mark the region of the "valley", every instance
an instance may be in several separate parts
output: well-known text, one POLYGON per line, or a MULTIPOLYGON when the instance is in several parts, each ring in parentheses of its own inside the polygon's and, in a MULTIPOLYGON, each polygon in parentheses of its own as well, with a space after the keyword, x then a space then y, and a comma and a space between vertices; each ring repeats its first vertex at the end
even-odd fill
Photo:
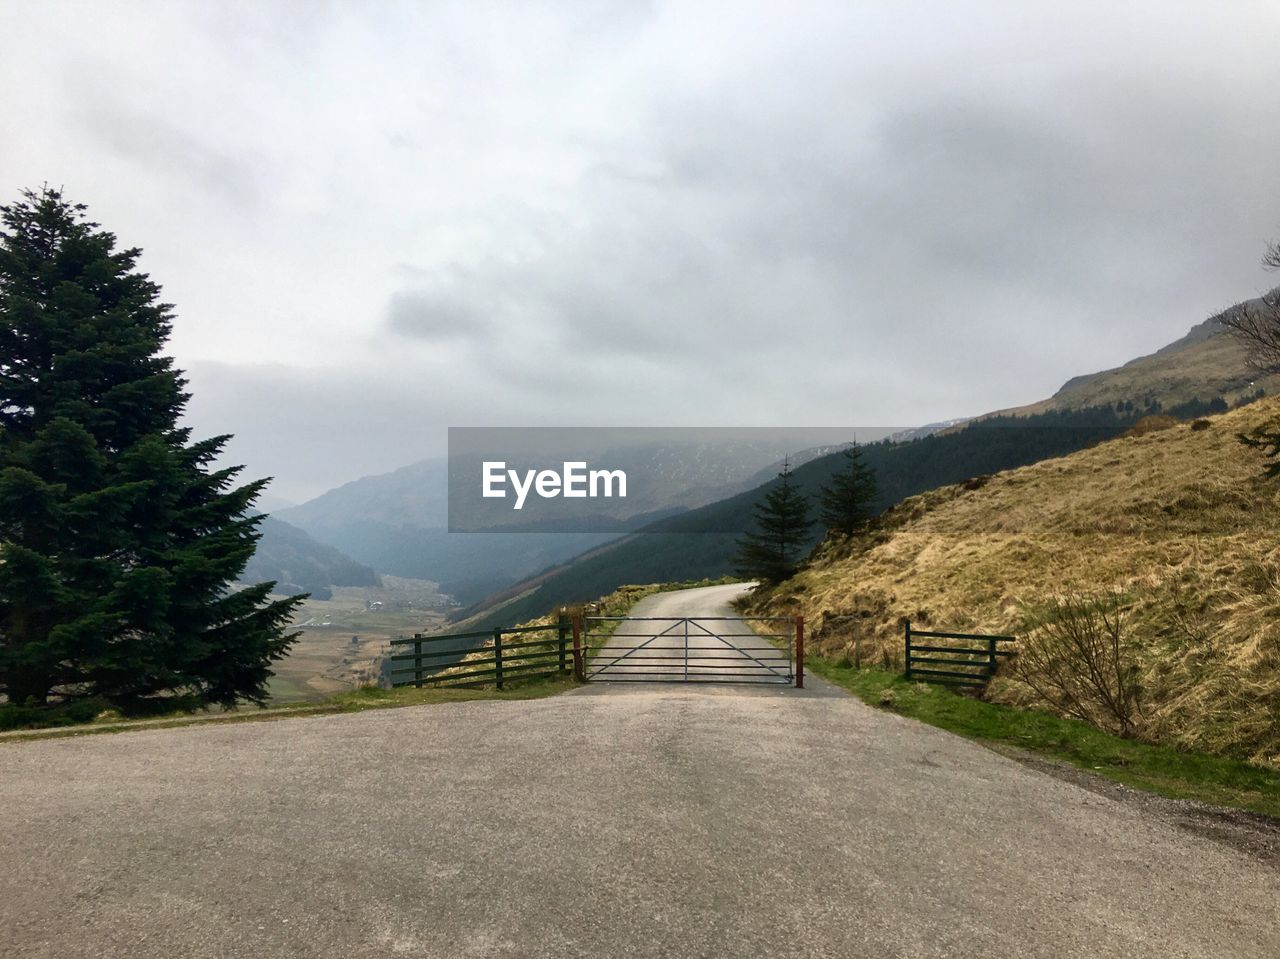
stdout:
POLYGON ((0 959, 962 959, 1277 959, 1280 955, 1280 212, 1276 198, 1279 3, 616 3, 0 2, 0 181, 0 959))
POLYGON ((358 587, 334 587, 328 599, 308 599, 298 611, 293 625, 300 637, 287 656, 276 664, 275 673, 269 684, 270 700, 275 703, 320 699, 360 687, 380 684, 383 658, 387 655, 389 639, 438 629, 444 624, 453 601, 439 591, 436 583, 382 575, 380 586, 358 587))
MULTIPOLYGON (((1280 401, 1256 398, 1276 383, 1249 370, 1246 353, 1215 315, 1165 347, 1118 368, 1075 378, 1042 403, 949 423, 862 445, 863 457, 877 477, 879 518, 867 538, 846 542, 812 533, 813 556, 798 577, 754 598, 752 609, 808 617, 817 654, 895 668, 901 620, 996 632, 1026 632, 1039 605, 1062 589, 1121 595, 1132 608, 1134 639, 1148 695, 1142 730, 1153 741, 1267 761, 1280 752, 1268 714, 1275 692, 1268 610, 1276 610, 1275 495, 1260 474, 1260 456, 1241 447, 1235 436, 1280 417, 1280 401), (1210 707, 1235 687, 1229 710, 1210 707)), ((420 464, 392 474, 362 480, 285 512, 311 530, 296 529, 283 552, 280 530, 273 531, 273 558, 283 555, 309 574, 348 580, 316 591, 295 620, 301 637, 271 683, 274 701, 314 699, 381 680, 381 660, 394 636, 504 626, 539 618, 561 604, 591 601, 629 583, 666 583, 718 577, 730 572, 737 543, 776 464, 755 468, 753 486, 696 506, 706 487, 696 486, 689 507, 627 535, 531 533, 454 534, 391 521, 397 515, 440 518, 440 464, 420 464), (438 577, 402 578, 346 557, 322 538, 333 533, 360 557, 377 556, 396 569, 436 570, 438 577), (485 571, 507 583, 484 593, 484 576, 455 596, 448 578, 485 571)), ((840 454, 817 448, 800 455, 794 482, 812 499, 828 480, 840 454)), ((1023 706, 1033 700, 1028 685, 1003 674, 990 690, 994 700, 1023 706)), ((707 475, 708 461, 684 463, 664 449, 669 470, 691 482, 707 475)))

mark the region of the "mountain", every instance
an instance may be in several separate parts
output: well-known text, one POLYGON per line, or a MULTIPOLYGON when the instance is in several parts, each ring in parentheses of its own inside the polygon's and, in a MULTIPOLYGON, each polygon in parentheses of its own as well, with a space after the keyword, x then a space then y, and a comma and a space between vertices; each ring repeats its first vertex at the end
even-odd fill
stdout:
MULTIPOLYGON (((1038 404, 896 434, 888 441, 865 446, 864 459, 876 471, 882 508, 932 488, 1070 453, 1119 435, 1144 416, 1162 411, 1184 419, 1220 411, 1262 389, 1279 386, 1272 378, 1257 378, 1249 369, 1244 348, 1221 326, 1220 313, 1193 328, 1187 335, 1152 354, 1115 369, 1073 379, 1051 398, 1038 404)), ((608 593, 622 584, 697 579, 730 573, 737 539, 769 484, 763 483, 752 490, 646 527, 645 531, 597 549, 525 583, 512 585, 490 601, 473 605, 461 614, 468 621, 487 626, 537 616, 560 603, 586 600, 608 593)), ((837 456, 819 457, 796 469, 796 481, 812 498, 839 464, 837 456)))
MULTIPOLYGON (((856 640, 861 662, 900 667, 903 617, 926 629, 1023 635, 1043 604, 1063 595, 1108 595, 1125 608, 1123 638, 1136 663, 1143 700, 1140 735, 1150 740, 1270 762, 1280 759, 1280 563, 1280 484, 1263 476, 1264 455, 1239 443, 1237 436, 1280 421, 1280 399, 1265 398, 1233 411, 1139 435, 1122 436, 1081 451, 995 475, 982 483, 945 486, 905 500, 884 515, 870 537, 858 542, 828 542, 815 554, 809 568, 773 591, 771 609, 805 614, 811 648, 831 656, 851 654, 856 640)), ((1011 676, 992 685, 992 698, 1009 702, 1036 702, 1029 689, 1011 676)))
POLYGON ((254 506, 258 511, 270 514, 295 506, 296 502, 274 494, 269 487, 257 497, 254 506))
POLYGON ((447 526, 448 484, 447 462, 442 459, 427 459, 387 473, 361 478, 331 490, 302 504, 277 511, 276 515, 301 528, 311 531, 339 528, 357 522, 370 522, 393 526, 407 525, 419 528, 443 528, 447 526))
POLYGON ((1167 408, 1199 399, 1207 401, 1219 396, 1231 406, 1260 392, 1272 393, 1280 389, 1280 377, 1259 375, 1250 369, 1246 349, 1221 323, 1221 317, 1238 310, 1252 308, 1262 300, 1254 299, 1237 304, 1192 327, 1186 335, 1151 354, 1133 360, 1117 368, 1072 378, 1050 398, 1031 405, 1001 412, 1007 414, 1024 414, 1128 403, 1144 407, 1153 402, 1167 408))
POLYGON ((353 560, 335 548, 318 542, 301 529, 272 516, 265 516, 260 527, 262 535, 255 553, 240 578, 242 582, 253 583, 272 581, 277 583, 276 592, 283 594, 310 593, 317 598, 328 598, 331 586, 377 586, 380 580, 374 570, 353 560))
MULTIPOLYGON (((754 508, 770 487, 771 482, 720 501, 652 524, 637 533, 597 549, 525 583, 512 585, 500 596, 462 611, 459 616, 478 628, 533 618, 564 602, 584 601, 610 592, 620 585, 713 578, 731 572, 738 537, 751 525, 754 508)), ((878 510, 925 490, 1075 451, 1121 434, 1141 417, 1145 411, 1120 412, 1111 407, 1093 410, 1055 411, 1027 416, 1005 416, 903 442, 882 441, 862 447, 864 461, 875 471, 879 489, 878 510)), ((811 460, 793 471, 793 481, 812 501, 844 459, 837 453, 811 460)), ((810 541, 816 545, 821 533, 815 527, 810 541)))
MULTIPOLYGON (((646 442, 600 448, 591 459, 625 471, 632 480, 626 499, 610 501, 611 512, 600 512, 599 501, 559 500, 552 520, 520 525, 513 521, 482 533, 449 533, 449 463, 440 459, 422 461, 386 474, 361 478, 304 503, 274 514, 363 563, 390 574, 439 582, 443 591, 468 604, 524 578, 532 576, 661 517, 689 510, 759 484, 761 470, 787 450, 776 442, 749 437, 740 441, 646 442)), ((452 475, 479 476, 479 460, 458 459, 452 475)))
POLYGON ((496 534, 449 534, 448 529, 448 468, 445 460, 433 459, 415 463, 392 472, 358 479, 276 515, 363 563, 393 575, 439 582, 441 590, 466 602, 608 539, 610 535, 588 534, 561 537, 536 533, 496 534))

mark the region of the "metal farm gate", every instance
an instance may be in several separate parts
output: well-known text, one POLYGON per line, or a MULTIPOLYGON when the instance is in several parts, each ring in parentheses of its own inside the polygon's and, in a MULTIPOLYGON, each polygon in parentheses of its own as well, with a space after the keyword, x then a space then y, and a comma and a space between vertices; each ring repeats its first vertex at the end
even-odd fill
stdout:
POLYGON ((594 682, 668 682, 770 684, 803 686, 803 619, 797 617, 631 617, 585 616, 583 643, 585 658, 583 679, 594 682), (765 627, 770 632, 757 632, 752 623, 765 627))

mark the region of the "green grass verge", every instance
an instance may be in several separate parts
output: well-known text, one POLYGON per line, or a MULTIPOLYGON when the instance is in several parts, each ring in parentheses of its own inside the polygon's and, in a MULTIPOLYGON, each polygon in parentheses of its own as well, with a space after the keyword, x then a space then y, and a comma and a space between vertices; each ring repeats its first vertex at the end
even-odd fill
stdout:
POLYGON ((266 708, 248 707, 220 713, 181 713, 141 720, 122 720, 117 716, 78 725, 22 730, 0 736, 0 742, 22 742, 39 739, 170 728, 182 726, 266 721, 421 705, 479 700, 513 701, 535 699, 557 694, 577 685, 571 677, 554 676, 520 681, 501 691, 491 687, 463 688, 431 687, 403 687, 392 689, 365 687, 312 703, 302 702, 274 705, 266 708))
POLYGON ((1177 799, 1191 799, 1280 818, 1280 774, 1239 760, 1179 751, 1173 747, 1145 744, 1112 736, 1084 723, 1039 712, 995 704, 955 693, 942 685, 908 682, 899 674, 873 669, 858 670, 833 660, 807 656, 806 669, 850 691, 872 706, 882 707, 983 743, 1004 744, 1065 762, 1123 784, 1177 799))

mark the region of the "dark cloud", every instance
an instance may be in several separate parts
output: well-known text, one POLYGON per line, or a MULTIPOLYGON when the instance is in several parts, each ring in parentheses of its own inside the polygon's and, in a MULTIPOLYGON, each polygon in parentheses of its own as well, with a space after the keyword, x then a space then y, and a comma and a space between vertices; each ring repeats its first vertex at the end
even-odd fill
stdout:
POLYGON ((23 17, 0 15, 0 79, 17 92, 0 111, 0 176, 11 188, 48 179, 93 202, 95 216, 147 251, 147 263, 180 309, 173 349, 193 374, 192 418, 204 432, 231 432, 251 469, 280 474, 294 496, 435 451, 448 424, 918 424, 1038 400, 1075 374, 1115 365, 1174 340, 1207 314, 1269 285, 1256 263, 1265 240, 1280 236, 1274 169, 1280 138, 1266 95, 1280 77, 1269 43, 1279 25, 1271 5, 930 3, 648 4, 604 0, 591 4, 521 3, 496 16, 481 5, 269 6, 241 16, 175 4, 105 16, 52 2, 23 17))
POLYGON ((489 327, 489 320, 474 306, 460 301, 447 294, 421 291, 401 291, 392 295, 387 312, 387 326, 392 332, 417 339, 429 341, 460 339, 473 339, 484 336, 489 327))

